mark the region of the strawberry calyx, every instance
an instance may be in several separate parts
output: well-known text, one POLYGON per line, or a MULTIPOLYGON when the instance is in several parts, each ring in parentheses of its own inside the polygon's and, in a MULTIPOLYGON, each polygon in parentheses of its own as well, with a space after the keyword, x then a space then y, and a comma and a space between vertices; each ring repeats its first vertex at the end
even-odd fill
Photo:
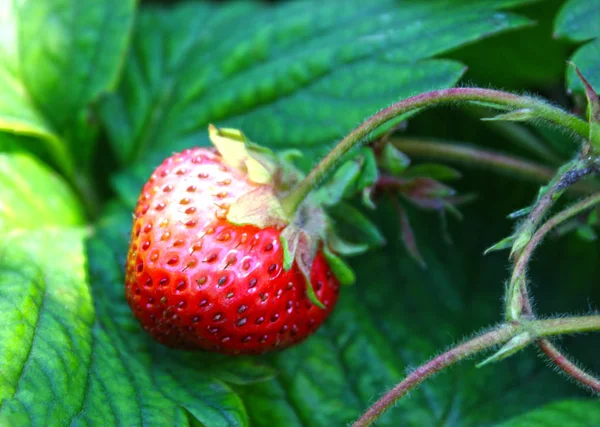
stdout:
POLYGON ((239 197, 235 202, 231 203, 226 217, 228 221, 235 225, 253 225, 261 228, 274 227, 280 230, 280 239, 284 253, 283 268, 288 272, 295 263, 306 280, 307 296, 312 303, 325 310, 325 305, 318 299, 310 281, 310 271, 320 248, 334 273, 342 285, 353 283, 354 274, 348 265, 334 252, 339 244, 328 245, 329 238, 336 243, 342 241, 335 236, 330 220, 317 197, 310 196, 291 214, 284 211, 281 200, 303 177, 302 173, 296 169, 292 162, 300 153, 296 151, 290 151, 277 155, 270 150, 252 143, 240 130, 225 128, 220 130, 209 124, 209 138, 223 159, 224 163, 246 175, 248 180, 256 185, 253 190, 239 197))

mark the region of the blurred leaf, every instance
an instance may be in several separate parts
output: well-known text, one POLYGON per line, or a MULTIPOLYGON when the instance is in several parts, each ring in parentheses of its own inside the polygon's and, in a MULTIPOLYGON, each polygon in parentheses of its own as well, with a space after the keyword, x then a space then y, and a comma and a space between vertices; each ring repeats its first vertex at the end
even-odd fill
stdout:
POLYGON ((380 160, 380 166, 384 169, 388 171, 393 175, 399 175, 405 171, 409 167, 410 163, 410 158, 403 153, 399 150, 392 144, 386 143, 381 151, 380 160))
POLYGON ((585 0, 567 0, 564 4, 557 16, 555 20, 555 36, 575 41, 586 41, 600 36, 600 10, 596 2, 585 0))
MULTIPOLYGON (((296 147, 312 154, 305 159, 305 167, 327 150, 329 143, 343 136, 368 115, 396 100, 424 91, 453 85, 464 71, 458 62, 429 58, 494 33, 527 25, 529 20, 497 9, 518 5, 524 1, 456 1, 400 2, 389 0, 370 3, 353 0, 349 3, 295 2, 268 7, 253 3, 232 3, 224 6, 207 4, 180 4, 171 9, 146 6, 138 16, 133 45, 118 93, 102 104, 102 118, 122 165, 133 164, 125 173, 135 176, 136 188, 146 179, 154 165, 171 152, 207 142, 206 126, 210 122, 241 129, 253 140, 278 149, 296 147)), ((138 196, 121 183, 132 178, 120 178, 116 186, 129 203, 138 196)))
MULTIPOLYGON (((596 90, 600 90, 600 70, 596 63, 600 55, 600 13, 600 8, 596 1, 582 0, 568 0, 557 15, 555 23, 555 36, 576 42, 592 40, 578 49, 570 59, 575 64, 596 90)), ((584 87, 572 67, 567 67, 567 86, 571 91, 584 92, 584 87)))
POLYGON ((374 223, 363 214, 360 210, 348 203, 343 202, 331 207, 329 211, 333 217, 336 226, 336 230, 340 231, 342 236, 348 235, 353 237, 351 241, 357 241, 369 245, 370 248, 381 246, 385 243, 385 239, 374 223))
POLYGON ((0 94, 0 129, 23 134, 37 136, 58 151, 60 165, 67 174, 73 171, 64 144, 57 135, 66 139, 75 153, 90 153, 88 113, 85 108, 102 94, 115 86, 132 25, 135 0, 83 0, 47 1, 28 0, 16 2, 11 0, 0 0, 0 94))
POLYGON ((600 424, 600 401, 593 399, 586 400, 563 400, 548 404, 540 408, 513 418, 499 426, 503 427, 569 427, 594 426, 600 424))
POLYGON ((403 178, 420 177, 425 177, 437 180, 447 181, 459 179, 461 176, 460 172, 448 166, 442 164, 424 163, 413 166, 407 170, 402 175, 403 178))
POLYGON ((82 210, 77 198, 63 180, 54 172, 34 158, 26 154, 0 154, 0 232, 9 229, 30 229, 53 226, 65 227, 82 225, 84 221, 82 210))

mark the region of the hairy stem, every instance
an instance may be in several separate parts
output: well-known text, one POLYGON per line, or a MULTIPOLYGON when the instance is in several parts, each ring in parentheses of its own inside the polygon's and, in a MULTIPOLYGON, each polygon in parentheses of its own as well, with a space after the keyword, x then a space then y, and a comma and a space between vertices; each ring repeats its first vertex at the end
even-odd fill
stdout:
POLYGON ((520 333, 529 332, 537 337, 542 337, 566 334, 596 331, 600 330, 600 315, 586 316, 525 321, 521 323, 513 322, 502 325, 484 334, 466 341, 427 362, 419 367, 384 395, 374 404, 354 423, 352 427, 362 427, 370 425, 399 399, 415 388, 428 378, 438 373, 444 369, 460 361, 504 343, 520 333))
MULTIPOLYGON (((503 173, 512 178, 518 178, 537 183, 546 183, 555 175, 555 170, 531 161, 489 150, 480 149, 474 146, 452 142, 435 141, 424 139, 402 137, 390 138, 391 144, 410 157, 420 157, 469 166, 494 172, 503 173)), ((581 182, 573 185, 572 190, 578 193, 585 194, 600 190, 600 185, 595 182, 581 182)))
POLYGON ((562 110, 533 97, 521 96, 500 91, 476 88, 454 88, 442 90, 432 91, 405 99, 394 104, 372 116, 356 128, 333 148, 309 174, 282 202, 284 210, 291 215, 314 187, 330 172, 341 158, 350 150, 364 141, 370 133, 386 122, 413 110, 449 103, 475 101, 491 104, 499 108, 512 110, 521 109, 529 109, 532 116, 558 125, 586 138, 589 132, 589 125, 581 119, 562 110))
POLYGON ((547 339, 543 338, 536 341, 537 345, 553 364, 557 366, 565 375, 573 379, 578 384, 596 393, 600 394, 600 380, 579 367, 566 356, 555 346, 547 339))
MULTIPOLYGON (((525 286, 526 278, 526 268, 536 247, 550 231, 560 224, 599 203, 600 203, 600 193, 595 193, 557 214, 541 226, 537 232, 529 239, 517 258, 514 266, 509 288, 509 296, 510 300, 507 306, 508 310, 507 315, 510 320, 515 320, 520 317, 522 311, 529 303, 522 299, 528 294, 525 286), (518 292, 518 298, 513 297, 518 292), (521 287, 525 288, 523 291, 521 287)), ((541 208, 533 211, 532 214, 543 215, 551 205, 553 199, 552 200, 551 189, 541 200, 546 199, 548 195, 550 200, 542 204, 540 201, 541 208)), ((557 180, 555 186, 560 185, 560 180, 557 180)))
POLYGON ((353 425, 353 427, 361 427, 371 425, 378 417, 395 403, 399 399, 415 388, 425 380, 457 362, 470 357, 482 351, 496 346, 502 344, 510 339, 518 329, 518 325, 514 324, 505 325, 465 342, 455 347, 436 357, 418 368, 409 375, 401 382, 394 387, 383 396, 362 415, 353 425))
POLYGON ((526 330, 531 331, 534 335, 541 337, 577 333, 596 331, 600 330, 600 315, 592 315, 588 316, 579 316, 558 318, 533 320, 524 322, 523 324, 526 330))
MULTIPOLYGON (((535 341, 537 345, 548 358, 548 360, 552 363, 566 375, 574 380, 576 384, 600 394, 600 379, 598 379, 581 368, 560 351, 548 338, 541 338, 535 341)), ((524 305, 523 310, 523 314, 529 317, 533 318, 534 316, 529 297, 527 293, 527 288, 522 288, 524 305)))
POLYGON ((523 293, 520 288, 526 286, 526 278, 525 271, 529 257, 523 257, 523 254, 528 246, 532 252, 535 245, 531 247, 532 236, 539 225, 555 202, 562 194, 566 189, 577 182, 584 176, 591 172, 590 168, 583 162, 578 160, 571 162, 564 167, 560 169, 544 194, 536 203, 526 220, 520 225, 512 251, 515 260, 512 275, 506 295, 506 308, 505 315, 508 320, 517 320, 521 315, 524 304, 522 300, 523 293))

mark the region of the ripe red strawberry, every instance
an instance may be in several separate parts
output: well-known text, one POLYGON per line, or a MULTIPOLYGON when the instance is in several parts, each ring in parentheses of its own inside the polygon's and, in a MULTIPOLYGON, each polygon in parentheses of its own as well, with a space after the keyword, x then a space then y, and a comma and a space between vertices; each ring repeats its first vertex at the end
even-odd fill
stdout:
MULTIPOLYGON (((325 308, 317 307, 308 297, 306 280, 296 260, 288 271, 284 270, 284 250, 281 235, 287 224, 276 221, 267 226, 233 224, 227 217, 233 205, 240 197, 260 188, 276 193, 278 184, 253 183, 249 178, 248 169, 233 167, 213 148, 194 148, 169 157, 154 172, 141 192, 135 212, 135 218, 127 261, 126 297, 135 315, 145 330, 157 340, 171 347, 208 350, 231 354, 261 353, 290 346, 306 338, 320 326, 335 306, 339 291, 339 284, 323 255, 321 242, 310 268, 310 281, 316 295, 325 308)), ((248 217, 268 208, 261 197, 256 197, 248 217)))

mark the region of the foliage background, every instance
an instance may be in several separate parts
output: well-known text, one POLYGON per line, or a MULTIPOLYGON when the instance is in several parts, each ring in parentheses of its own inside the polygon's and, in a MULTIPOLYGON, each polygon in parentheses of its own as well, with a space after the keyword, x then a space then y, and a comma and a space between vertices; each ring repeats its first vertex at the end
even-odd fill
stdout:
MULTIPOLYGON (((313 338, 285 353, 251 358, 227 358, 210 354, 175 352, 148 340, 132 317, 123 296, 123 270, 133 206, 142 183, 163 157, 186 146, 207 144, 207 123, 239 127, 256 141, 278 149, 296 147, 305 154, 303 165, 306 169, 361 120, 391 102, 424 91, 459 84, 490 86, 537 93, 569 109, 581 109, 581 88, 564 62, 571 57, 595 86, 600 88, 600 5, 597 0, 373 1, 266 3, 187 3, 165 4, 115 0, 0 0, 0 279, 0 425, 189 425, 318 426, 347 424, 408 371, 462 337, 498 321, 508 262, 503 253, 483 257, 482 250, 509 233, 512 226, 505 215, 527 204, 538 190, 534 185, 466 168, 457 188, 480 196, 464 210, 464 221, 449 223, 453 244, 445 242, 437 217, 413 209, 409 212, 428 268, 424 272, 408 257, 400 241, 398 218, 384 200, 371 215, 385 235, 388 245, 352 261, 358 273, 357 285, 346 289, 333 316, 313 338)), ((600 422, 600 403, 547 368, 531 349, 500 364, 477 370, 468 362, 424 385, 383 417, 378 425, 594 425, 600 422)), ((596 311, 600 297, 599 244, 573 234, 544 244, 533 267, 539 313, 596 311)), ((577 145, 555 130, 497 126, 478 121, 478 111, 446 109, 425 112, 411 119, 404 135, 466 142, 545 162, 506 135, 515 130, 542 140, 557 159, 567 159, 577 145)), ((597 339, 587 336, 563 339, 562 345, 593 370, 600 371, 597 339)))

